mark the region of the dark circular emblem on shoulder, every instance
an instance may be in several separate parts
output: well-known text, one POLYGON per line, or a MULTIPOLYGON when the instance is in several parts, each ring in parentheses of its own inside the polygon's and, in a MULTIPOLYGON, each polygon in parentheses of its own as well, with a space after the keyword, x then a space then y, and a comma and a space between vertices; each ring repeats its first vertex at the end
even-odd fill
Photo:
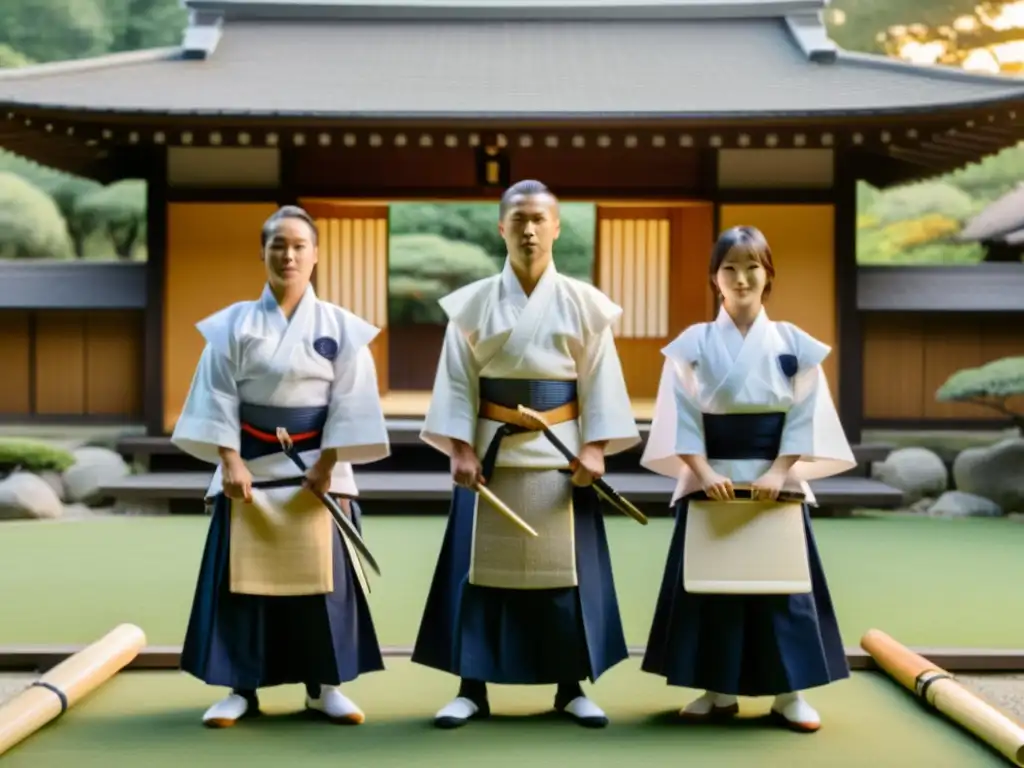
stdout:
POLYGON ((783 354, 778 357, 781 369, 785 376, 792 377, 798 372, 798 360, 796 356, 791 354, 783 354))
POLYGON ((316 353, 329 360, 334 360, 338 353, 338 343, 333 339, 329 337, 322 337, 314 340, 313 347, 316 353))

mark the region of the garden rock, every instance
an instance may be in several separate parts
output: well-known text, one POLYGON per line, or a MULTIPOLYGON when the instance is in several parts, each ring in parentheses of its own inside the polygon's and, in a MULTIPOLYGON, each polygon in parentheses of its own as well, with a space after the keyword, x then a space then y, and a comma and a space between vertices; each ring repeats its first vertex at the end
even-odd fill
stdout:
POLYGON ((908 507, 924 498, 937 498, 948 488, 948 475, 946 467, 941 458, 933 451, 918 447, 909 447, 895 450, 889 454, 885 460, 872 465, 872 477, 903 492, 903 504, 908 507))
POLYGON ((0 520, 58 519, 62 516, 63 506, 59 497, 45 480, 32 473, 19 471, 11 474, 0 482, 0 520))
POLYGON ((67 500, 74 503, 82 503, 91 506, 101 505, 107 501, 100 493, 100 488, 109 482, 123 478, 130 474, 130 467, 119 454, 109 449, 97 447, 83 447, 74 451, 75 464, 64 472, 63 481, 67 491, 67 500))
POLYGON ((1003 510, 994 502, 989 499, 972 494, 954 490, 945 492, 928 510, 928 515, 944 517, 994 517, 1003 515, 1003 510))
POLYGON ((1015 437, 984 447, 966 449, 958 455, 953 465, 953 477, 957 490, 981 496, 994 502, 1007 512, 1024 512, 1024 438, 1015 437))
POLYGON ((49 485, 62 501, 67 501, 67 493, 61 473, 51 470, 44 470, 36 474, 49 485))

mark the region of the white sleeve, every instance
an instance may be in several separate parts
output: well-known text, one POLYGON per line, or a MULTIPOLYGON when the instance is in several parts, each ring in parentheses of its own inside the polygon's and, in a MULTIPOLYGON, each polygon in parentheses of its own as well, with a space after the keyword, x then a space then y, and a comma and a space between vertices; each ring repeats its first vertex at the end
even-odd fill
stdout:
POLYGON ((840 474, 856 466, 856 461, 839 419, 821 363, 830 351, 829 347, 794 326, 788 326, 788 330, 798 368, 793 378, 793 404, 787 414, 778 455, 799 457, 791 472, 794 476, 804 481, 840 474))
POLYGON ((446 455, 452 455, 452 439, 473 445, 475 441, 479 403, 479 370, 469 343, 456 324, 450 320, 447 327, 436 373, 432 396, 421 434, 421 439, 446 455))
POLYGON ((376 461, 387 457, 390 453, 387 429, 379 393, 375 363, 370 349, 363 344, 350 354, 339 358, 335 363, 335 378, 331 387, 327 419, 323 432, 321 449, 335 449, 338 453, 338 461, 358 464, 376 461))
POLYGON ((239 451, 240 444, 239 395, 232 362, 225 354, 216 350, 212 344, 208 343, 202 353, 187 397, 171 438, 172 443, 186 453, 203 461, 214 464, 220 464, 219 447, 239 451))
POLYGON ((640 438, 611 328, 606 326, 601 332, 595 334, 583 350, 577 369, 577 393, 580 406, 579 424, 582 444, 606 441, 605 454, 612 455, 627 449, 640 442, 640 438))
POLYGON ((668 477, 677 478, 686 468, 680 457, 686 455, 706 455, 703 422, 703 415, 692 395, 693 384, 687 370, 675 360, 667 357, 664 362, 648 439, 640 464, 649 470, 668 477))

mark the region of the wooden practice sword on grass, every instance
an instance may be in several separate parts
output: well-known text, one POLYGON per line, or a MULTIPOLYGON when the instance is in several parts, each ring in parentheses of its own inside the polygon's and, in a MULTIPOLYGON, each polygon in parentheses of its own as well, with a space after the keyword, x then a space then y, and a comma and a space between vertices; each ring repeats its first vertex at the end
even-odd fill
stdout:
MULTIPOLYGON (((603 478, 596 478, 593 483, 598 494, 619 511, 633 518, 643 525, 648 525, 648 518, 636 507, 612 488, 603 478)), ((554 434, 542 415, 538 412, 525 406, 520 405, 517 410, 530 421, 534 423, 537 429, 542 431, 548 439, 562 455, 575 466, 579 461, 578 457, 554 434)))

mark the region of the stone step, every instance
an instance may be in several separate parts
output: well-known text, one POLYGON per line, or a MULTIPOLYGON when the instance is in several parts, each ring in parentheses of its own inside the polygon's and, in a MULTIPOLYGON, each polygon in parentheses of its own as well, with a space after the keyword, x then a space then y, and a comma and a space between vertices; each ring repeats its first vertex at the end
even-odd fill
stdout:
MULTIPOLYGON (((414 469, 423 471, 442 470, 447 466, 447 458, 424 443, 419 437, 423 422, 418 419, 389 419, 387 423, 392 454, 388 459, 362 468, 363 473, 404 471, 414 469)), ((203 465, 174 446, 168 436, 131 436, 118 441, 117 450, 129 460, 146 465, 150 471, 200 471, 203 465)), ((859 468, 850 471, 849 475, 867 475, 871 463, 883 461, 893 448, 887 444, 859 444, 852 447, 859 468)), ((642 444, 632 450, 608 458, 608 471, 639 472, 647 473, 638 464, 643 448, 642 444)), ((645 441, 650 424, 639 424, 641 436, 645 441)))
MULTIPOLYGON (((399 502, 406 511, 415 511, 416 503, 447 502, 453 489, 449 475, 443 472, 357 472, 356 477, 362 502, 399 502)), ((156 472, 129 476, 103 485, 102 493, 126 506, 176 500, 202 501, 212 476, 211 472, 156 472)), ((881 482, 863 477, 844 476, 818 480, 810 483, 820 507, 859 508, 895 508, 901 504, 902 492, 881 482)), ((675 486, 674 481, 651 473, 610 473, 605 477, 608 483, 633 503, 653 506, 667 512, 667 505, 675 486)))

